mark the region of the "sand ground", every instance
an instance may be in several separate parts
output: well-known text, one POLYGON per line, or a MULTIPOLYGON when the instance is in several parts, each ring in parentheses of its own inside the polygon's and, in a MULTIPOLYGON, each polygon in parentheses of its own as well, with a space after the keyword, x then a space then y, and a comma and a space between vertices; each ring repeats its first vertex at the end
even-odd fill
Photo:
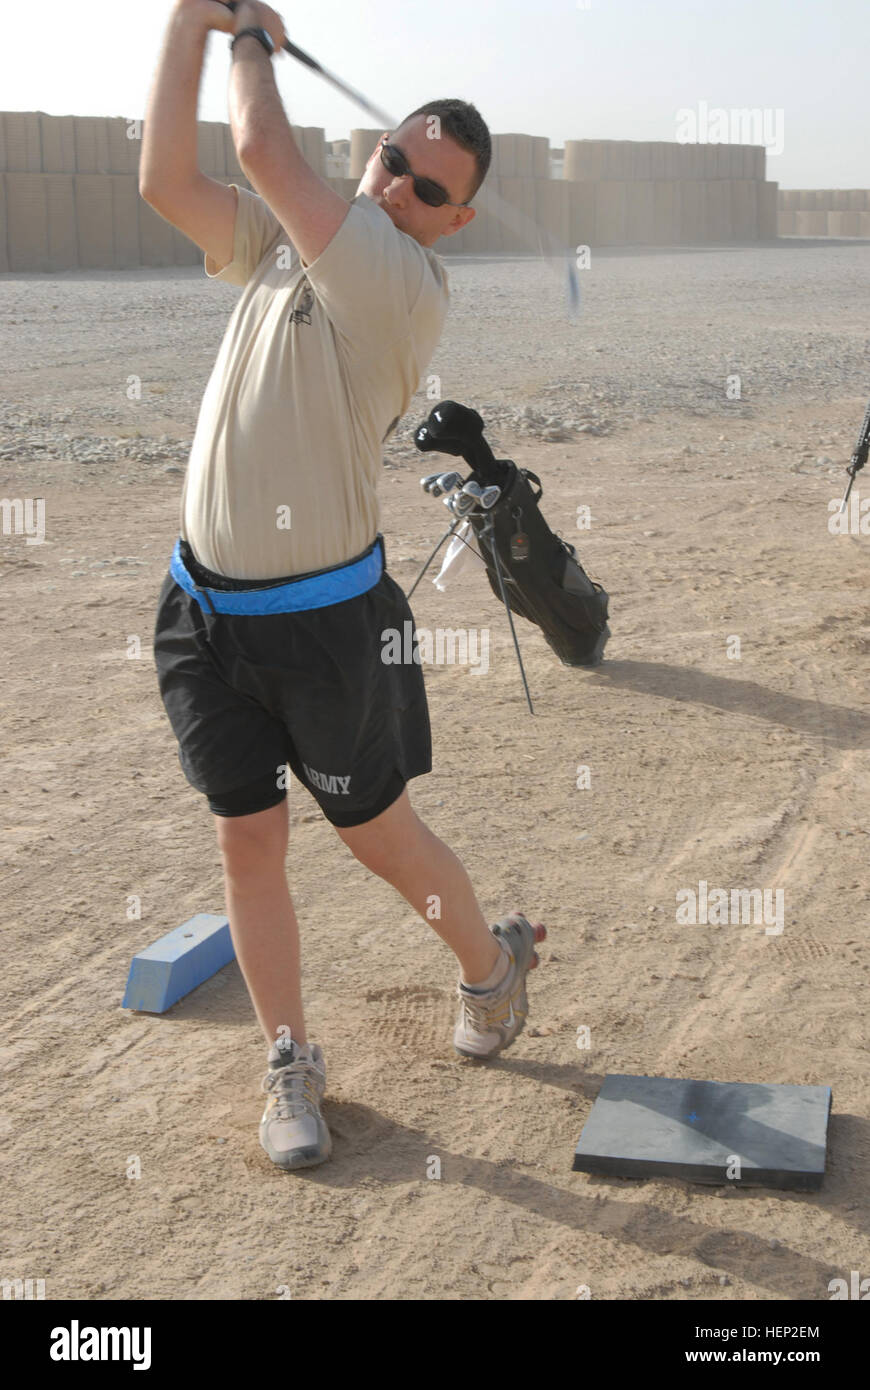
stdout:
MULTIPOLYGON (((155 604, 176 532, 180 474, 204 384, 234 293, 193 271, 0 277, 0 297, 15 347, 4 374, 2 495, 47 497, 46 544, 0 535, 4 622, 2 796, 4 1180, 0 1192, 4 1277, 45 1278, 47 1298, 206 1299, 564 1299, 667 1300, 828 1299, 828 1280, 870 1270, 866 1173, 870 1150, 866 1034, 870 755, 868 535, 830 535, 827 521, 865 407, 869 246, 603 257, 573 352, 548 323, 558 307, 528 262, 454 264, 455 316, 435 362, 442 390, 498 422, 496 451, 542 476, 544 512, 611 594, 612 641, 599 671, 563 669, 535 627, 517 622, 536 714, 528 715, 504 611, 474 572, 441 595, 425 580, 412 601, 418 626, 488 628, 491 668, 485 677, 459 665, 427 666, 435 770, 410 788, 416 810, 465 862, 490 921, 517 907, 548 926, 526 1031, 498 1062, 480 1067, 452 1053, 457 968, 450 952, 395 891, 354 861, 300 784, 291 786, 288 873, 301 924, 309 1035, 325 1048, 333 1160, 302 1175, 277 1171, 258 1145, 263 1044, 235 963, 159 1018, 120 1009, 131 955, 195 913, 224 907, 212 817, 182 775, 149 652, 155 604), (812 1195, 572 1174, 572 1151, 607 1071, 832 1086, 833 1104, 825 1185, 812 1195), (784 890, 784 928, 677 924, 675 894, 699 884, 784 890), (725 400, 724 375, 742 371, 744 399, 725 400), (136 404, 123 393, 130 372, 146 385, 136 404), (127 920, 128 895, 141 898, 142 920, 127 920), (592 508, 589 531, 575 528, 581 504, 592 508)), ((386 460, 381 498, 389 568, 407 592, 443 522, 417 480, 432 467, 408 442, 430 405, 420 391, 386 460)))

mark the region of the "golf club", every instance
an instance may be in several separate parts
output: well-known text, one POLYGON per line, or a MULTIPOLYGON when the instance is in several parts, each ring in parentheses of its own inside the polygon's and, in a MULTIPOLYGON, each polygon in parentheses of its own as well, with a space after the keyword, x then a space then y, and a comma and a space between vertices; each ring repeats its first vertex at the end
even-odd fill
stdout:
POLYGON ((434 473, 421 479, 421 485, 425 491, 429 492, 436 483, 441 475, 440 473, 434 473))
POLYGON ((428 490, 431 496, 436 497, 441 497, 444 493, 453 491, 462 486, 463 481, 461 475, 455 472, 448 472, 438 476, 436 481, 428 490))
POLYGON ((464 517, 477 507, 477 499, 467 493, 462 492, 458 492, 444 499, 445 503, 454 515, 460 517, 464 517))
POLYGON ((415 432, 414 439, 417 448, 423 451, 433 450, 463 457, 463 441, 458 439, 450 440, 444 440, 431 433, 427 423, 423 423, 415 432))
POLYGON ((441 475, 439 479, 439 486, 443 492, 453 491, 463 486, 463 479, 460 473, 455 471, 450 471, 441 475))

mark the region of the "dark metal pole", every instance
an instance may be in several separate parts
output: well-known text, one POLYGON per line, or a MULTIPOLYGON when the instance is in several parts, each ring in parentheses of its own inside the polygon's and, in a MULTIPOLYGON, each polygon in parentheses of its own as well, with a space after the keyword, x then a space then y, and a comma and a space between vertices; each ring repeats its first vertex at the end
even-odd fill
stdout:
POLYGON ((857 443, 847 470, 849 481, 840 508, 841 513, 845 510, 848 500, 857 472, 865 466, 870 450, 870 404, 868 404, 857 443))

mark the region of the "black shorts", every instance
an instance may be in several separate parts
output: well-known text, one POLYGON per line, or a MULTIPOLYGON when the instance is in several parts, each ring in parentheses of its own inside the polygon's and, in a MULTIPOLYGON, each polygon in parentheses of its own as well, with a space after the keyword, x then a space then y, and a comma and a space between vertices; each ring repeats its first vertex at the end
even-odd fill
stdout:
MULTIPOLYGON (((317 801, 329 821, 340 828, 362 824, 381 813, 398 798, 408 780, 431 771, 431 731, 422 669, 417 661, 383 662, 384 630, 415 631, 408 600, 385 566, 378 582, 363 594, 317 609, 262 615, 211 613, 167 574, 159 596, 153 647, 161 696, 178 743, 181 767, 192 786, 207 796, 212 812, 226 816, 252 814, 278 804, 286 797, 286 764, 317 801)), ((187 546, 183 546, 187 567, 197 582, 213 588, 253 588, 257 582, 227 581, 200 567, 187 546)))

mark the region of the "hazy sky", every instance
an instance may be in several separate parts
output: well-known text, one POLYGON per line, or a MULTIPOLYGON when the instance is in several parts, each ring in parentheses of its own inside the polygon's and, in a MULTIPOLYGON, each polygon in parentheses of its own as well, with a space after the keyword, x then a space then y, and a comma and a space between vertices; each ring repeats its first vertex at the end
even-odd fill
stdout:
MULTIPOLYGON (((572 138, 675 140, 679 109, 766 112, 757 143, 782 144, 782 152, 768 156, 767 176, 787 188, 870 187, 870 90, 870 0, 588 0, 439 0, 403 0, 397 5, 368 0, 289 0, 276 4, 288 34, 301 48, 397 118, 429 99, 453 95, 475 103, 492 131, 546 135, 555 147, 572 138)), ((34 10, 5 4, 0 65, 0 110, 39 110, 58 115, 142 116, 171 6, 170 0, 128 6, 115 0, 46 0, 34 10)), ((351 127, 372 125, 370 117, 285 53, 276 62, 278 86, 289 118, 294 124, 325 127, 327 140, 347 137, 351 127)), ((209 38, 199 106, 199 119, 227 121, 228 37, 215 32, 209 38)))

